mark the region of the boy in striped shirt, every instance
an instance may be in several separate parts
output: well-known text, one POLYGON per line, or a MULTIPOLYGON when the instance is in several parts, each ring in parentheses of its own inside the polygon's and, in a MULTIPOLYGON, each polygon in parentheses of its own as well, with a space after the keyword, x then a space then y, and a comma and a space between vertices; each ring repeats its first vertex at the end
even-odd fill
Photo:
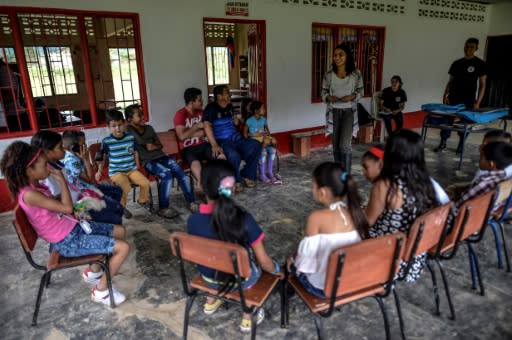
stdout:
POLYGON ((99 152, 96 155, 96 162, 98 162, 98 170, 95 176, 97 181, 101 180, 103 168, 103 158, 106 153, 108 160, 108 172, 112 182, 122 188, 123 192, 120 204, 126 208, 127 197, 131 189, 131 184, 134 183, 140 187, 138 203, 145 208, 149 210, 149 194, 150 182, 141 172, 137 170, 137 159, 138 155, 135 149, 135 140, 133 135, 125 132, 125 122, 123 114, 119 111, 115 110, 110 110, 106 116, 106 122, 111 134, 103 139, 99 152))

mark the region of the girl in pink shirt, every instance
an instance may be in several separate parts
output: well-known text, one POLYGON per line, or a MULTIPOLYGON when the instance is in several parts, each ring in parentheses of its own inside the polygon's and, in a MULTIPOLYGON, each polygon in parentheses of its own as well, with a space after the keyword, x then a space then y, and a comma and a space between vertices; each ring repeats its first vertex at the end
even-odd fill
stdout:
MULTIPOLYGON (((111 275, 115 275, 128 254, 130 246, 124 241, 125 231, 123 226, 89 221, 78 222, 73 215, 73 205, 66 181, 60 171, 49 170, 46 157, 38 148, 21 141, 17 141, 8 146, 0 162, 0 169, 7 182, 9 190, 25 213, 38 236, 50 243, 51 249, 66 257, 80 256, 105 253, 112 254, 109 261, 109 267, 111 275), (54 199, 47 188, 38 182, 52 175, 62 188, 60 199, 54 199), (85 223, 85 227, 80 226, 85 223)), ((110 299, 106 279, 98 264, 94 264, 84 270, 83 277, 86 282, 95 284, 91 297, 95 301, 109 305, 110 299)), ((127 298, 112 286, 116 305, 121 303, 127 298)))

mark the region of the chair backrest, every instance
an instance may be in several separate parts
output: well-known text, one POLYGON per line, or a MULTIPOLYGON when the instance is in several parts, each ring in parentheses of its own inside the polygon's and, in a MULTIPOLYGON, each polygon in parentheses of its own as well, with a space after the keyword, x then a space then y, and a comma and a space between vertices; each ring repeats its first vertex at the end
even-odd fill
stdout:
POLYGON ((13 224, 22 245, 26 253, 30 253, 34 250, 38 237, 37 233, 35 231, 29 221, 24 211, 20 206, 16 206, 14 211, 14 215, 13 224))
POLYGON ((402 243, 406 238, 405 234, 399 232, 371 239, 364 240, 358 243, 335 249, 331 253, 329 258, 326 276, 326 282, 324 291, 327 297, 331 297, 331 293, 336 280, 336 268, 337 270, 340 255, 344 258, 338 287, 336 292, 336 296, 341 296, 352 293, 381 286, 387 283, 391 283, 392 278, 398 273, 403 250, 402 243))
POLYGON ((163 147, 162 151, 166 154, 170 156, 178 156, 179 154, 179 146, 177 137, 176 133, 174 129, 164 132, 158 132, 157 134, 159 139, 163 146, 163 147))
POLYGON ((248 252, 245 248, 240 245, 207 238, 188 234, 184 232, 172 232, 169 238, 171 248, 174 255, 182 258, 183 260, 229 274, 235 274, 235 269, 233 265, 234 258, 236 257, 238 267, 239 275, 244 278, 251 276, 251 271, 248 252))
POLYGON ((492 217, 498 219, 502 221, 508 217, 510 211, 509 211, 512 206, 512 179, 508 179, 499 183, 497 190, 497 196, 493 205, 493 213, 492 217))
POLYGON ((443 232, 445 229, 448 214, 452 206, 452 202, 436 207, 417 217, 409 231, 407 237, 407 241, 404 248, 404 259, 410 261, 415 256, 422 254, 439 243, 443 232))
POLYGON ((470 199, 466 201, 460 206, 452 228, 445 240, 439 252, 443 253, 455 247, 455 246, 459 241, 464 240, 475 233, 480 231, 487 221, 487 219, 491 209, 491 205, 495 194, 495 189, 489 192, 470 199))

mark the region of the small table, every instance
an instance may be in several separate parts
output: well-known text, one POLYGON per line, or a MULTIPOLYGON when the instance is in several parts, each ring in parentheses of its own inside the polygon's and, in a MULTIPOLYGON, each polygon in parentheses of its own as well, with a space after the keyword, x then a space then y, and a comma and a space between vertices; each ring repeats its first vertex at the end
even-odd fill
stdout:
POLYGON ((464 137, 464 143, 463 141, 457 170, 461 169, 465 146, 466 137, 471 133, 484 133, 490 130, 490 129, 487 125, 495 121, 500 119, 504 122, 504 126, 503 130, 506 130, 507 126, 507 122, 508 108, 501 109, 491 108, 482 108, 475 112, 484 113, 490 113, 499 111, 503 111, 503 116, 483 123, 477 123, 467 120, 461 112, 433 111, 423 110, 427 113, 423 122, 421 136, 425 142, 427 131, 430 128, 459 132, 462 132, 464 137), (437 124, 429 123, 428 121, 430 117, 439 117, 444 116, 452 117, 455 119, 459 119, 450 124, 437 124))

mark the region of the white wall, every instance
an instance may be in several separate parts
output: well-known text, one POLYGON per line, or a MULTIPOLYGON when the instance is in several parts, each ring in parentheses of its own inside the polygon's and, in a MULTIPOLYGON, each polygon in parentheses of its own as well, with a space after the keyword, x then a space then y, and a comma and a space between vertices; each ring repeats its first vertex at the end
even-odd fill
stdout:
MULTIPOLYGON (((417 16, 419 4, 412 0, 406 2, 394 1, 407 6, 406 15, 397 15, 300 5, 283 4, 281 0, 250 0, 250 19, 265 19, 267 31, 267 75, 269 124, 273 132, 323 125, 324 104, 311 104, 311 22, 386 26, 386 40, 384 62, 383 85, 387 85, 390 77, 395 74, 401 75, 409 98, 405 111, 417 111, 422 103, 440 101, 448 77, 447 72, 451 62, 463 55, 463 44, 467 37, 474 36, 484 41, 488 31, 489 21, 489 7, 485 23, 468 23, 437 19, 425 19, 417 16)), ((186 87, 193 86, 206 90, 202 26, 202 17, 224 17, 225 0, 108 0, 77 0, 73 1, 45 0, 46 7, 92 10, 137 12, 140 16, 144 65, 152 123, 159 132, 172 127, 172 114, 183 105, 182 93, 186 87)), ((0 0, 0 5, 40 7, 42 2, 35 0, 0 0)), ((498 15, 491 26, 497 30, 510 25, 507 15, 498 15)), ((106 133, 104 129, 87 130, 88 140, 95 141, 106 133)), ((8 141, 0 141, 1 152, 8 141)))
POLYGON ((493 5, 490 12, 492 20, 490 20, 488 35, 512 34, 512 3, 506 3, 504 2, 493 5))

